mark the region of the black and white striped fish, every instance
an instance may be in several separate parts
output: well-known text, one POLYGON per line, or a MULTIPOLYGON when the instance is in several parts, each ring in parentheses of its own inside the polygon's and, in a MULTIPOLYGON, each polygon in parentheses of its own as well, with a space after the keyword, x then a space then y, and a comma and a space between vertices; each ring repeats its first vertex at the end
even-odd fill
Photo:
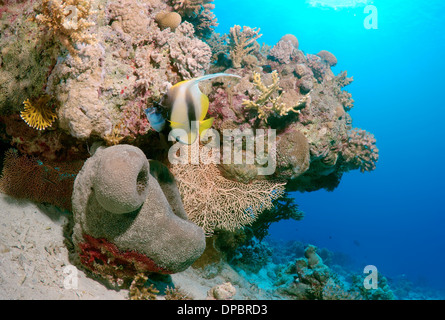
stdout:
POLYGON ((169 120, 171 129, 171 133, 176 140, 185 144, 191 144, 195 141, 197 137, 212 126, 214 118, 205 119, 209 106, 209 100, 207 96, 200 91, 198 84, 201 81, 224 76, 241 78, 237 75, 224 73, 216 73, 188 80, 182 81, 172 86, 168 91, 165 106, 169 111, 169 120))

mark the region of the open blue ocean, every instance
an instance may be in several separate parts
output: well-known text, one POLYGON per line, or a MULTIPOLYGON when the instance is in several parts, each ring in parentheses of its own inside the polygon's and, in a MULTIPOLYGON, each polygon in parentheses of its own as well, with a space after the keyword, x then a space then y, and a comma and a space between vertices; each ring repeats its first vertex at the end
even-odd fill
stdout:
POLYGON ((301 221, 281 221, 272 225, 270 231, 272 239, 297 240, 347 255, 359 271, 367 265, 374 265, 388 279, 407 279, 416 286, 424 286, 441 290, 445 290, 444 187, 445 175, 442 162, 445 158, 443 127, 445 123, 444 80, 445 25, 443 15, 445 4, 442 0, 432 0, 427 2, 408 0, 345 1, 337 0, 299 0, 257 1, 216 0, 214 13, 220 21, 216 32, 227 33, 230 27, 236 24, 260 28, 263 35, 259 42, 273 45, 285 34, 293 34, 298 38, 301 51, 312 54, 327 49, 337 57, 338 63, 333 69, 335 75, 346 69, 355 80, 348 88, 356 104, 351 112, 354 126, 368 130, 375 135, 380 153, 376 171, 362 173, 355 171, 346 173, 337 188, 332 193, 323 190, 307 193, 291 193, 305 216, 301 221), (372 5, 377 15, 374 21, 368 19, 372 11, 365 12, 366 5, 372 5), (370 23, 376 24, 377 29, 369 28, 370 23))

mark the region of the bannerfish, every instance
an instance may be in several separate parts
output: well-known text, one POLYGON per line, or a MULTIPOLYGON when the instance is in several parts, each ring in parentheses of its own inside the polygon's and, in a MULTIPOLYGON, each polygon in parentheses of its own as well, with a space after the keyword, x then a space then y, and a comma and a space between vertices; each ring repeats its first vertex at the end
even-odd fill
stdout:
POLYGON ((184 144, 191 144, 195 141, 197 137, 212 126, 214 118, 204 119, 208 111, 209 105, 209 100, 207 96, 200 91, 198 84, 201 81, 224 76, 242 78, 238 75, 223 73, 215 73, 188 80, 182 81, 172 86, 167 93, 167 98, 164 106, 169 110, 169 120, 172 131, 171 132, 172 136, 178 141, 184 144))

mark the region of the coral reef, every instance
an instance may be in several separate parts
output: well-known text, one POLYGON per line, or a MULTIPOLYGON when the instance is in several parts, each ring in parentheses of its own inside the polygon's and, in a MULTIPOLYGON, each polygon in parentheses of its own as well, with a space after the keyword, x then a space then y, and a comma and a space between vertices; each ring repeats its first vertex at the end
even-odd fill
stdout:
POLYGON ((320 257, 316 252, 316 247, 310 244, 305 251, 305 257, 297 259, 294 265, 292 265, 285 273, 292 274, 296 274, 295 279, 284 285, 279 289, 281 292, 295 297, 300 300, 305 299, 322 299, 322 292, 330 277, 330 269, 325 265, 320 257))
POLYGON ((131 278, 140 272, 174 273, 185 269, 202 254, 205 244, 203 231, 188 220, 185 212, 173 177, 163 165, 149 162, 141 150, 131 145, 119 145, 111 147, 97 149, 92 157, 87 160, 75 180, 73 195, 74 230, 73 235, 73 242, 84 266, 105 278, 112 276, 117 277, 114 282, 119 283, 119 279, 131 278))
POLYGON ((396 297, 388 282, 388 279, 379 273, 377 276, 378 278, 378 286, 376 289, 370 288, 372 289, 364 289, 363 283, 365 276, 363 275, 354 275, 352 278, 352 290, 359 292, 362 297, 367 300, 395 300, 396 297))
POLYGON ((342 152, 342 156, 346 162, 346 166, 351 170, 358 169, 362 172, 367 171, 371 171, 375 169, 377 165, 375 165, 378 160, 378 150, 376 146, 375 147, 376 140, 373 135, 361 129, 356 128, 348 132, 348 139, 344 147, 342 152))
POLYGON ((33 15, 33 1, 13 1, 1 6, 2 11, 0 23, 0 110, 2 115, 9 114, 22 110, 24 101, 28 99, 33 100, 43 95, 47 84, 47 78, 55 64, 60 53, 60 49, 51 35, 44 29, 28 19, 33 15))
MULTIPOLYGON (((135 279, 134 292, 138 298, 150 293, 144 289, 136 289, 142 280, 137 274, 151 272, 177 272, 185 269, 198 258, 204 249, 204 236, 233 232, 227 247, 237 247, 234 234, 247 241, 254 236, 263 239, 271 222, 283 219, 301 219, 303 215, 285 196, 285 191, 313 191, 323 188, 331 191, 337 187, 343 174, 351 170, 373 171, 379 158, 374 136, 363 129, 353 127, 349 112, 354 106, 352 95, 343 89, 354 80, 344 71, 335 76, 331 68, 338 64, 337 57, 325 50, 312 54, 302 52, 297 36, 286 34, 275 45, 258 44, 261 29, 235 25, 225 34, 217 34, 213 0, 45 0, 12 2, 0 10, 0 136, 4 142, 18 149, 19 153, 7 152, 1 183, 3 192, 41 202, 48 202, 70 210, 73 180, 76 176, 72 200, 75 220, 74 243, 84 267, 115 282, 135 279), (221 136, 228 132, 232 133, 230 142, 240 141, 242 163, 227 162, 174 164, 168 162, 167 155, 173 144, 163 132, 155 132, 143 112, 147 107, 163 107, 166 92, 177 82, 216 72, 233 73, 241 78, 219 78, 200 83, 200 90, 209 98, 209 116, 214 118, 213 129, 221 136), (266 138, 266 132, 273 132, 273 138, 264 142, 263 151, 242 149, 250 143, 246 137, 251 131, 259 138, 266 138), (265 166, 265 158, 277 169, 270 175, 258 174, 265 166), (81 170, 74 165, 86 161, 81 170), (111 147, 95 148, 101 143, 111 147)), ((298 263, 293 269, 306 285, 314 286, 313 275, 325 270, 322 263, 311 265, 316 253, 298 263)), ((336 281, 318 278, 318 288, 330 286, 331 291, 337 290, 336 281)), ((294 289, 309 295, 306 287, 294 289)))
POLYGON ((254 273, 258 273, 261 268, 271 261, 272 249, 266 244, 253 237, 246 243, 236 249, 228 258, 230 263, 235 266, 243 270, 254 273))
POLYGON ((337 63, 337 59, 333 54, 328 51, 324 50, 322 50, 316 55, 318 56, 326 63, 331 67, 335 66, 337 63))
POLYGON ((202 228, 210 236, 216 229, 231 230, 235 230, 244 226, 253 223, 263 210, 269 209, 273 206, 272 201, 282 196, 284 189, 284 183, 265 180, 255 180, 248 184, 227 179, 221 173, 215 164, 193 164, 193 160, 191 164, 179 164, 171 166, 171 171, 178 182, 178 187, 182 196, 184 207, 190 219, 202 228))
POLYGON ((298 49, 298 41, 295 36, 289 35, 285 36, 270 50, 269 55, 272 59, 284 64, 290 63, 295 56, 299 52, 295 49, 298 49))
POLYGON ((6 116, 0 115, 0 121, 2 122, 4 131, 1 135, 3 140, 8 141, 10 145, 17 149, 22 154, 35 157, 43 161, 61 162, 66 161, 81 160, 85 160, 89 155, 86 144, 78 140, 66 133, 58 129, 57 121, 50 127, 43 131, 36 130, 28 126, 21 118, 18 114, 14 114, 6 116))
POLYGON ((174 288, 167 286, 166 290, 165 291, 165 300, 193 300, 189 293, 184 292, 179 286, 178 286, 174 288))
POLYGON ((252 28, 245 26, 242 29, 240 25, 236 25, 230 29, 229 38, 229 45, 230 57, 232 64, 234 68, 241 68, 243 58, 259 50, 259 45, 257 41, 255 41, 263 35, 259 34, 260 29, 252 28))
POLYGON ((211 300, 231 300, 232 298, 236 293, 236 288, 230 282, 226 282, 226 283, 221 284, 214 287, 209 290, 208 295, 208 299, 211 300))
POLYGON ((56 163, 54 162, 43 162, 37 158, 24 155, 20 155, 13 149, 9 149, 5 155, 2 174, 0 180, 0 191, 14 197, 28 199, 40 203, 46 203, 54 205, 63 209, 71 211, 71 199, 74 180, 83 163, 81 160, 77 161, 56 163))
POLYGON ((182 19, 180 15, 176 12, 168 12, 160 11, 155 17, 155 21, 157 22, 161 29, 170 28, 171 31, 174 31, 179 25, 182 21, 182 19))
POLYGON ((213 3, 213 0, 169 0, 169 3, 175 11, 181 15, 185 20, 193 24, 195 28, 197 37, 208 38, 212 32, 214 27, 218 26, 217 20, 215 16, 212 12, 215 6, 213 3))
POLYGON ((47 95, 39 98, 36 102, 32 103, 28 99, 24 101, 24 110, 20 114, 21 117, 29 126, 38 130, 43 130, 52 125, 52 124, 58 116, 52 112, 51 108, 47 105, 50 99, 47 95))
POLYGON ((135 276, 130 286, 129 292, 130 300, 156 300, 159 293, 159 290, 156 289, 152 283, 149 287, 146 287, 146 283, 148 279, 148 277, 142 273, 140 273, 135 276))
POLYGON ((272 74, 272 83, 268 87, 261 81, 260 74, 255 72, 253 75, 253 82, 256 88, 260 93, 254 101, 245 99, 243 102, 243 106, 247 109, 254 109, 258 114, 258 119, 263 120, 267 125, 267 120, 271 115, 286 116, 290 111, 297 113, 299 112, 291 107, 287 107, 281 100, 282 94, 277 93, 283 90, 279 86, 279 81, 278 74, 275 70, 272 74))
POLYGON ((72 55, 78 59, 78 53, 75 47, 75 44, 82 43, 92 44, 96 42, 94 36, 87 32, 89 27, 94 26, 94 22, 88 21, 89 16, 92 14, 91 10, 91 2, 86 0, 43 0, 38 8, 36 8, 37 13, 32 20, 48 28, 61 43, 69 52, 72 55))

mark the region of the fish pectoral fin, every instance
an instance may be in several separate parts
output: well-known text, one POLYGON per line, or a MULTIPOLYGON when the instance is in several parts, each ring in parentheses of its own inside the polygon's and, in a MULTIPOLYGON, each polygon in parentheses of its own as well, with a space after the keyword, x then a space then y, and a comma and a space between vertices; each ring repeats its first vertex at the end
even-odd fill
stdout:
POLYGON ((178 122, 170 121, 172 120, 167 120, 170 124, 171 128, 184 129, 188 128, 187 127, 186 124, 178 122))
POLYGON ((202 121, 200 121, 199 134, 201 135, 207 130, 212 127, 214 119, 213 117, 202 121))

